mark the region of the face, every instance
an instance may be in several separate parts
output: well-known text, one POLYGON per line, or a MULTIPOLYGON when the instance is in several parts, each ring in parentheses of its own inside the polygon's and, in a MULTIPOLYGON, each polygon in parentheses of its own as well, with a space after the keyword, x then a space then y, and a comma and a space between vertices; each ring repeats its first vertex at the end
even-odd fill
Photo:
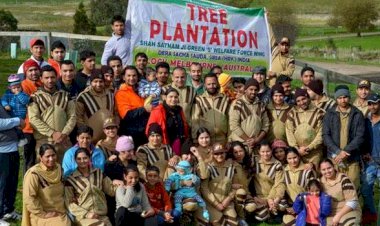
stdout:
POLYGON ((281 53, 285 54, 289 52, 290 44, 289 45, 289 40, 285 38, 283 38, 280 43, 279 45, 281 53))
POLYGON ((138 56, 135 62, 136 67, 141 70, 145 70, 146 67, 148 62, 148 59, 144 57, 139 56, 139 58, 138 56))
POLYGON ((89 167, 90 157, 85 153, 82 152, 77 155, 76 159, 75 159, 79 169, 84 169, 89 167))
POLYGON ((253 101, 254 101, 257 95, 258 91, 258 87, 254 86, 250 86, 245 90, 245 94, 248 100, 253 101))
POLYGON ((218 83, 217 78, 213 77, 209 77, 205 79, 204 84, 206 90, 208 94, 213 95, 217 94, 218 90, 218 83))
POLYGON ((40 76, 40 70, 36 67, 31 67, 25 72, 26 74, 26 78, 32 81, 38 81, 40 76))
POLYGON ((380 114, 380 104, 379 102, 375 103, 371 102, 368 102, 368 108, 371 113, 371 114, 378 115, 380 114))
POLYGON ((133 69, 129 69, 125 71, 124 79, 127 85, 133 86, 137 84, 138 78, 137 71, 133 69))
POLYGON ((105 81, 103 79, 99 79, 97 78, 92 81, 91 82, 91 86, 95 92, 100 93, 104 91, 105 85, 105 81))
POLYGON ((168 79, 169 73, 168 69, 166 68, 161 67, 159 68, 158 69, 156 74, 157 80, 157 81, 163 84, 166 84, 168 79))
POLYGON ((264 74, 258 73, 254 73, 252 77, 260 84, 264 83, 265 81, 266 76, 264 74))
POLYGON ((41 77, 41 81, 43 84, 44 88, 49 90, 54 88, 56 85, 56 76, 55 72, 48 71, 44 71, 41 77))
POLYGON ((291 95, 291 82, 284 82, 283 81, 282 86, 284 90, 285 95, 287 96, 291 95))
POLYGON ((328 179, 332 179, 335 178, 336 172, 333 166, 334 165, 332 165, 328 162, 322 162, 324 163, 320 164, 320 171, 322 175, 323 176, 328 179))
POLYGON ((273 152, 274 157, 278 160, 282 162, 283 161, 286 159, 285 152, 286 151, 282 148, 276 148, 273 152))
POLYGON ((304 96, 301 96, 297 98, 296 101, 296 105, 303 110, 306 110, 308 108, 310 101, 310 99, 304 96))
POLYGON ((233 83, 234 90, 238 93, 240 94, 244 94, 244 88, 245 84, 241 83, 233 83))
POLYGON ((46 150, 43 156, 40 156, 40 161, 49 169, 53 169, 56 165, 57 156, 55 152, 51 149, 47 149, 49 150, 46 150))
POLYGON ((218 152, 220 153, 215 153, 213 154, 213 158, 216 163, 223 163, 225 161, 226 157, 226 153, 224 152, 218 152))
POLYGON ((172 80, 175 86, 179 88, 181 88, 185 86, 186 79, 186 75, 185 71, 181 70, 174 70, 172 76, 172 80))
POLYGON ((156 80, 156 73, 154 72, 149 73, 146 77, 147 81, 153 82, 152 81, 156 80))
POLYGON ((148 184, 153 185, 155 185, 158 181, 159 183, 159 176, 158 172, 154 171, 147 171, 146 176, 146 177, 148 184))
POLYGON ((112 84, 114 77, 114 75, 110 73, 105 73, 104 76, 105 80, 104 81, 105 85, 108 86, 112 84))
POLYGON ((58 62, 60 62, 64 60, 65 56, 65 50, 62 48, 55 48, 55 49, 51 51, 51 55, 52 59, 58 62))
POLYGON ((319 196, 320 194, 320 190, 317 186, 313 185, 312 185, 309 189, 308 191, 310 195, 315 196, 319 196))
POLYGON ((162 143, 162 136, 159 134, 153 134, 149 135, 148 139, 150 144, 155 147, 157 147, 161 145, 162 143))
POLYGON ((305 71, 301 76, 301 80, 304 86, 308 86, 311 81, 315 79, 314 74, 312 71, 305 71))
POLYGON ((81 63, 84 69, 85 68, 87 70, 91 71, 92 70, 95 68, 95 58, 96 57, 92 56, 88 58, 87 58, 83 61, 81 61, 81 63))
POLYGON ((91 143, 91 139, 92 139, 91 135, 87 133, 81 133, 78 137, 77 135, 77 140, 79 147, 84 148, 89 148, 91 143))
POLYGON ((300 162, 300 159, 298 155, 292 152, 289 152, 286 157, 286 159, 289 165, 290 166, 294 168, 298 167, 300 162))
POLYGON ((356 91, 357 94, 360 99, 366 99, 368 96, 370 91, 369 89, 365 87, 360 87, 362 88, 357 88, 356 91))
POLYGON ((109 126, 103 129, 105 135, 110 138, 115 138, 117 136, 117 132, 118 128, 117 126, 109 126))
POLYGON ((202 66, 200 65, 191 65, 190 68, 190 75, 192 79, 192 80, 196 81, 200 81, 202 74, 202 66))
POLYGON ((223 73, 222 69, 218 68, 214 68, 212 72, 216 74, 218 76, 222 73, 223 73))
POLYGON ((113 70, 115 76, 120 76, 122 72, 122 63, 118 60, 113 60, 109 62, 109 65, 113 70))
POLYGON ((179 101, 179 97, 177 93, 175 92, 170 92, 166 97, 165 102, 166 102, 168 106, 173 107, 178 105, 179 101))
POLYGON ((75 75, 75 69, 73 64, 62 64, 61 67, 61 71, 60 69, 61 76, 63 81, 72 81, 74 79, 75 75))
POLYGON ((181 175, 185 175, 185 170, 181 168, 176 168, 176 172, 181 175))
POLYGON ((316 100, 318 95, 313 91, 309 88, 307 86, 306 90, 307 88, 307 93, 308 93, 311 100, 316 100))
POLYGON ((138 172, 134 171, 129 171, 127 175, 124 174, 124 179, 126 183, 127 186, 132 186, 132 187, 136 185, 139 181, 139 176, 138 172))
POLYGON ((272 152, 271 148, 267 145, 262 145, 259 150, 259 154, 261 159, 265 161, 270 161, 272 157, 272 152))
POLYGON ((276 104, 280 105, 284 103, 284 95, 281 93, 275 93, 272 97, 273 102, 276 104))
POLYGON ((345 96, 341 96, 339 97, 338 97, 336 101, 338 106, 344 108, 348 107, 350 99, 350 98, 345 96))
POLYGON ((210 144, 210 135, 206 132, 204 132, 200 134, 197 140, 198 140, 198 144, 202 147, 208 147, 210 144))
POLYGON ((18 85, 13 85, 10 87, 9 87, 11 91, 11 92, 15 94, 20 92, 21 90, 22 92, 22 88, 20 84, 16 84, 18 85))
POLYGON ((112 31, 117 35, 122 36, 124 33, 124 23, 121 21, 115 21, 112 25, 112 31))
POLYGON ((133 159, 134 154, 134 150, 128 150, 124 151, 119 151, 119 159, 122 161, 127 161, 133 159))
POLYGON ((30 48, 31 53, 35 58, 40 59, 42 58, 45 51, 45 47, 42 45, 35 45, 30 48))
POLYGON ((233 147, 233 155, 235 160, 239 162, 242 162, 245 156, 245 152, 243 148, 239 145, 237 145, 233 147))

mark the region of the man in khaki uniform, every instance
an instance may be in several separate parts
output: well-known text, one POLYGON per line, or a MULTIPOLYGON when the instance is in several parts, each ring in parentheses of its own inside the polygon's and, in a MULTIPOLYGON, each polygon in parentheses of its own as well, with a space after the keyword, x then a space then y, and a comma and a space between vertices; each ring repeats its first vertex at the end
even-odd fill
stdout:
POLYGON ((289 146, 296 148, 302 157, 303 161, 306 163, 312 163, 314 167, 318 168, 319 161, 321 160, 323 152, 322 129, 322 121, 324 113, 321 109, 312 104, 308 94, 305 89, 297 89, 295 93, 296 105, 288 113, 288 117, 286 123, 286 133, 287 139, 289 146))
POLYGON ((65 151, 72 145, 68 136, 74 128, 76 123, 75 110, 75 104, 73 100, 70 100, 69 93, 62 90, 57 90, 56 84, 57 76, 55 69, 50 66, 44 66, 41 70, 41 81, 43 85, 40 89, 31 96, 31 103, 28 108, 28 112, 30 123, 34 129, 33 133, 36 140, 36 150, 38 151, 40 146, 45 143, 54 144, 57 153, 58 161, 61 162, 65 151))
POLYGON ((370 93, 371 83, 367 80, 360 80, 357 86, 356 92, 357 96, 358 97, 354 100, 353 105, 356 107, 363 113, 364 117, 367 117, 369 112, 367 100, 367 96, 368 97, 370 93))
POLYGON ((309 84, 307 88, 306 88, 311 100, 316 107, 320 108, 326 112, 336 104, 335 100, 334 100, 323 93, 323 84, 322 80, 318 79, 314 80, 312 80, 309 84))
POLYGON ((265 106, 258 98, 257 96, 259 89, 259 83, 255 79, 251 78, 246 82, 245 87, 245 94, 236 101, 232 105, 229 112, 229 123, 230 131, 229 140, 234 141, 240 141, 246 144, 250 148, 251 152, 253 148, 262 141, 268 132, 270 127, 269 120, 265 106))

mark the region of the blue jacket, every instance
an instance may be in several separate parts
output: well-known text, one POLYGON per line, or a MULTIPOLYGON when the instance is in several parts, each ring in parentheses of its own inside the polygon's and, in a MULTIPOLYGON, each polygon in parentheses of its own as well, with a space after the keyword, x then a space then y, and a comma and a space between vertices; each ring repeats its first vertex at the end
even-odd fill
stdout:
MULTIPOLYGON (((307 213, 305 199, 306 196, 309 195, 306 191, 305 193, 301 193, 297 196, 295 201, 293 205, 293 209, 297 215, 296 222, 296 226, 306 226, 306 219, 307 213)), ((325 226, 327 225, 326 218, 330 215, 331 211, 331 197, 322 191, 320 194, 320 209, 319 218, 321 226, 325 226)))
MULTIPOLYGON (((65 152, 62 164, 62 166, 64 173, 64 178, 65 178, 71 175, 77 168, 77 164, 74 158, 76 150, 80 147, 77 144, 69 149, 65 152)), ((93 146, 90 148, 92 149, 91 162, 93 168, 98 168, 102 170, 104 173, 104 167, 106 160, 104 154, 102 150, 93 146)))

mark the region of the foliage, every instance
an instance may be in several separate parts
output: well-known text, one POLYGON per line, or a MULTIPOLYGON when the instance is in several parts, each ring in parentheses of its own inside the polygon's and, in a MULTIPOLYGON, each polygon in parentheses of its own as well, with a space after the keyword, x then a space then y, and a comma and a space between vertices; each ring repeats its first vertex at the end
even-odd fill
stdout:
POLYGON ((328 22, 329 25, 336 27, 340 25, 345 27, 349 32, 355 32, 359 36, 361 36, 361 32, 368 30, 373 30, 375 27, 374 22, 376 22, 379 17, 378 6, 376 2, 372 0, 363 0, 359 1, 355 0, 337 0, 334 8, 332 14, 328 22))
POLYGON ((3 10, 0 10, 0 31, 16 31, 17 29, 18 21, 13 15, 10 11, 5 10, 1 9, 3 10))
POLYGON ((89 19, 84 8, 84 6, 83 2, 80 2, 74 16, 74 27, 73 32, 77 34, 96 34, 96 27, 94 23, 89 19))
POLYGON ((110 1, 100 0, 91 0, 90 3, 91 20, 98 26, 105 25, 109 25, 110 23, 110 19, 115 15, 120 15, 124 16, 126 15, 126 11, 128 4, 128 0, 114 0, 110 1))

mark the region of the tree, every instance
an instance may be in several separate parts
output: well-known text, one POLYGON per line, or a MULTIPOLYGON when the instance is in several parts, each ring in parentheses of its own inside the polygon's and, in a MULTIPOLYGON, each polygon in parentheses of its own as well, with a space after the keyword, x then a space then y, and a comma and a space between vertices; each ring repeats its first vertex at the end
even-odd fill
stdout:
POLYGON ((377 2, 372 0, 363 0, 359 1, 355 0, 336 0, 336 3, 332 12, 332 16, 330 18, 328 22, 329 25, 335 27, 340 26, 344 26, 349 32, 353 32, 357 33, 357 36, 360 37, 362 32, 366 30, 373 30, 375 27, 374 22, 376 22, 379 16, 377 2))
POLYGON ((96 34, 96 27, 94 23, 89 19, 84 8, 84 6, 83 2, 80 2, 74 16, 74 27, 73 32, 77 34, 96 34))
POLYGON ((13 15, 10 11, 0 10, 0 31, 16 31, 17 29, 18 21, 13 15))
POLYGON ((100 0, 91 0, 90 3, 91 20, 98 26, 107 25, 110 23, 111 18, 115 15, 121 15, 125 17, 128 4, 128 0, 114 0, 110 1, 100 0))

